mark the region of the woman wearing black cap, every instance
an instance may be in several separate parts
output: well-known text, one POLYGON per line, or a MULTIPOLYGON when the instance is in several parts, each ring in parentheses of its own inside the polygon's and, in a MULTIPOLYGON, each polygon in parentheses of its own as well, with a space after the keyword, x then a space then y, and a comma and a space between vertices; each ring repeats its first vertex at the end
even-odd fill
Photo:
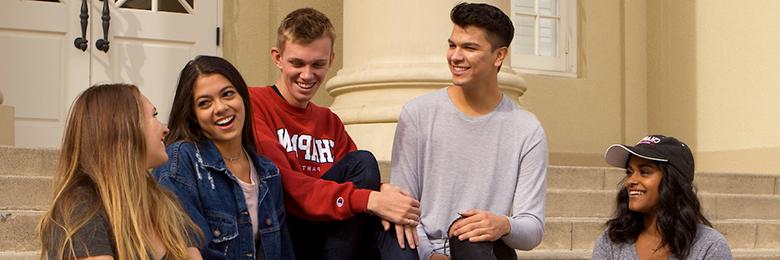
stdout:
POLYGON ((615 216, 606 223, 607 229, 599 236, 593 251, 592 259, 732 259, 726 239, 717 231, 713 229, 711 224, 701 212, 700 204, 693 186, 694 168, 693 156, 688 146, 674 138, 660 135, 652 135, 644 138, 634 147, 617 144, 610 146, 605 155, 607 163, 613 166, 626 169, 626 177, 622 180, 623 188, 618 192, 615 216))

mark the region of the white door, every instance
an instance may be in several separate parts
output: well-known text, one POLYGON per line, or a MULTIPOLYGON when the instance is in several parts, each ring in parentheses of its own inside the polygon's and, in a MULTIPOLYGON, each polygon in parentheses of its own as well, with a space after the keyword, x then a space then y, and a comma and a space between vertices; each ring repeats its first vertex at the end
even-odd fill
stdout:
POLYGON ((4 104, 15 107, 15 144, 22 146, 58 146, 69 102, 65 97, 66 85, 89 85, 89 57, 82 51, 75 48, 73 40, 81 35, 78 18, 79 5, 55 1, 7 0, 0 3, 0 65, 0 89, 4 97, 4 104))
POLYGON ((26 66, 4 64, 0 76, 0 91, 4 93, 5 103, 16 108, 16 145, 27 147, 58 147, 70 104, 81 91, 96 83, 120 82, 135 84, 157 106, 163 123, 167 121, 179 72, 182 66, 196 55, 221 55, 221 47, 217 43, 217 30, 221 22, 220 8, 221 2, 213 0, 108 0, 108 50, 99 50, 95 44, 105 36, 103 30, 105 3, 101 0, 86 0, 89 15, 87 33, 88 47, 86 52, 75 48, 73 40, 81 35, 79 18, 82 0, 51 0, 45 1, 11 0, 11 8, 0 7, 0 37, 2 43, 0 52, 4 61, 9 57, 23 62, 26 66), (40 35, 32 40, 30 36, 6 43, 5 35, 40 35), (48 46, 31 45, 40 38, 48 40, 48 46), (12 18, 7 18, 7 14, 19 14, 12 18), (5 66, 14 68, 7 71, 5 66))

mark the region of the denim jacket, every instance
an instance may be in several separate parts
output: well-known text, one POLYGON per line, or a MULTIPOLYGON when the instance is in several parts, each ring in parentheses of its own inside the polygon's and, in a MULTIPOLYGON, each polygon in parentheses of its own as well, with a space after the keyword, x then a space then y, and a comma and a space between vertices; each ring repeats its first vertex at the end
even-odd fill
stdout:
POLYGON ((258 176, 259 193, 258 204, 258 230, 259 242, 254 240, 251 220, 243 193, 236 177, 230 172, 213 142, 208 139, 196 145, 191 142, 180 141, 166 147, 169 159, 166 164, 154 170, 154 174, 160 185, 176 194, 185 210, 195 223, 203 231, 206 243, 200 243, 200 251, 204 259, 256 259, 256 245, 261 245, 266 259, 294 259, 291 242, 287 228, 281 179, 278 169, 268 159, 256 155, 252 149, 246 149, 255 166, 258 176))

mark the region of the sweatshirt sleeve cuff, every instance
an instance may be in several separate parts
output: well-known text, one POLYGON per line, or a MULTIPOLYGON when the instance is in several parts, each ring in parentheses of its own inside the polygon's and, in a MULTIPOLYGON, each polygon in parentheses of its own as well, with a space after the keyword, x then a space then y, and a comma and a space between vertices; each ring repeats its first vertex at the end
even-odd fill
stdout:
POLYGON ((371 191, 367 189, 355 189, 352 194, 350 200, 350 204, 352 212, 357 213, 362 213, 367 212, 367 206, 369 195, 371 191))

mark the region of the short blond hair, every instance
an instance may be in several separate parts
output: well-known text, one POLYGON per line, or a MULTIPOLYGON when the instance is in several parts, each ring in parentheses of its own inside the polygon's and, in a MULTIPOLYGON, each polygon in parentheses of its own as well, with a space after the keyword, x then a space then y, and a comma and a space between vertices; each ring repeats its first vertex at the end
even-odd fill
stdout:
POLYGON ((324 36, 331 39, 331 51, 336 37, 335 30, 331 22, 327 16, 318 10, 311 8, 300 8, 288 14, 282 21, 277 31, 277 48, 283 53, 286 41, 297 42, 307 44, 312 42, 324 36))

